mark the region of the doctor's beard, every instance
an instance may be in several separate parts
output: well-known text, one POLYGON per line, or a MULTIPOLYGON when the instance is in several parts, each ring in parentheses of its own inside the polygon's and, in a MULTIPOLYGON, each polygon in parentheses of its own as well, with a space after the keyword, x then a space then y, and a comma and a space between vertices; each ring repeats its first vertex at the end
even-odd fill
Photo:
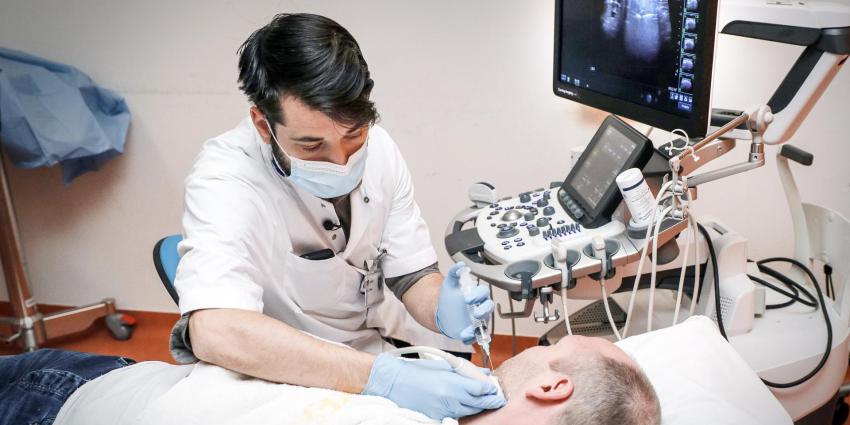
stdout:
POLYGON ((281 167, 287 176, 291 175, 291 164, 288 158, 284 156, 282 150, 277 143, 276 144, 273 139, 270 144, 273 157, 281 167))

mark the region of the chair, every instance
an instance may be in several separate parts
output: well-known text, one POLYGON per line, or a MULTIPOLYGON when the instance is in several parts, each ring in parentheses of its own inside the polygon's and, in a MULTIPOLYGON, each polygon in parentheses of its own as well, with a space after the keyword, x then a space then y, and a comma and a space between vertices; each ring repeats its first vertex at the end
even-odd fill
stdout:
POLYGON ((165 288, 175 303, 179 305, 179 297, 174 286, 174 282, 176 274, 177 266, 180 260, 180 257, 177 251, 177 245, 182 239, 182 235, 170 235, 158 241, 155 245, 153 251, 153 261, 158 274, 165 288))

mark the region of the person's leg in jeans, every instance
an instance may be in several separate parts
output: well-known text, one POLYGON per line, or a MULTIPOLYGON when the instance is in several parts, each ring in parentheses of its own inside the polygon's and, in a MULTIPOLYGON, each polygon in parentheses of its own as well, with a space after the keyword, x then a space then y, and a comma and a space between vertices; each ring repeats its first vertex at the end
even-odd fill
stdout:
POLYGON ((87 382, 113 370, 134 363, 130 359, 51 349, 43 349, 34 352, 11 356, 0 356, 0 425, 36 424, 41 425, 50 425, 69 396, 78 388, 87 382))

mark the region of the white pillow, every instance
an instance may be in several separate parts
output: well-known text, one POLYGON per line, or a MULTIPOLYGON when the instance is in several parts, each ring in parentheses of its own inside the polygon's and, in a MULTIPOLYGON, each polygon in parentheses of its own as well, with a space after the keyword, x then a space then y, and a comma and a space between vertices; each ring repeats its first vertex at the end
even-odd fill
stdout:
POLYGON ((650 379, 660 400, 663 425, 696 424, 716 425, 729 424, 758 424, 771 425, 792 424, 792 419, 778 401, 750 367, 721 336, 713 321, 704 316, 694 316, 675 326, 627 338, 616 344, 634 358, 650 379))

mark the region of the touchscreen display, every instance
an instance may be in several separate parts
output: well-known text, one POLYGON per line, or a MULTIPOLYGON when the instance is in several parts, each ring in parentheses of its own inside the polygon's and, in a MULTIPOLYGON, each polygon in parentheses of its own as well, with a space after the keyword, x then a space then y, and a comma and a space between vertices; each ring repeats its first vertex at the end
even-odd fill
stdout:
POLYGON ((577 164, 578 168, 571 182, 573 188, 585 201, 591 209, 595 209, 604 195, 637 147, 636 143, 620 132, 613 126, 608 126, 598 143, 593 146, 591 151, 584 154, 582 162, 577 164))

